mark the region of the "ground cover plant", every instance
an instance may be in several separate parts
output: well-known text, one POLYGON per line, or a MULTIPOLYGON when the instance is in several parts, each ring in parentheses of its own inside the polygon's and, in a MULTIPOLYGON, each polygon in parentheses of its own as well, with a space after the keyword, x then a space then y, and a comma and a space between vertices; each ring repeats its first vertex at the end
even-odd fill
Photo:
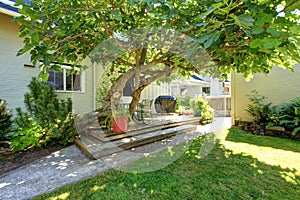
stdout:
POLYGON ((246 127, 247 130, 252 133, 257 134, 259 133, 263 135, 266 127, 277 126, 281 126, 285 128, 285 130, 289 131, 291 135, 297 135, 300 131, 300 98, 298 97, 289 101, 290 102, 283 103, 278 105, 274 105, 270 102, 266 102, 267 97, 260 95, 257 91, 253 90, 248 96, 250 102, 245 110, 253 117, 252 125, 250 122, 250 128, 246 127))
MULTIPOLYGON (((200 159, 198 152, 204 140, 204 137, 200 137, 194 140, 192 144, 180 158, 169 166, 156 171, 145 173, 130 173, 114 170, 107 171, 103 174, 63 187, 54 192, 45 194, 36 198, 36 200, 41 199, 275 199, 297 199, 300 195, 300 142, 292 140, 265 136, 264 137, 248 134, 240 130, 232 129, 228 130, 222 130, 220 141, 206 157, 200 159)), ((170 152, 169 148, 166 152, 170 152)))

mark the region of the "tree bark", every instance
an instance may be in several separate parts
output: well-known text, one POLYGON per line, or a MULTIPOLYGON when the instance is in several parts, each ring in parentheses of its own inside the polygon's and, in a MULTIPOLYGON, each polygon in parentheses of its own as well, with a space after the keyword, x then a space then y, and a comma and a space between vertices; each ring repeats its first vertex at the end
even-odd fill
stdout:
POLYGON ((159 79, 164 78, 170 75, 174 68, 171 68, 168 66, 167 65, 163 71, 156 71, 150 78, 142 79, 141 78, 141 83, 139 87, 136 89, 134 91, 132 95, 132 100, 129 107, 129 111, 131 115, 133 115, 138 105, 138 103, 140 99, 141 93, 145 88, 155 81, 159 79))

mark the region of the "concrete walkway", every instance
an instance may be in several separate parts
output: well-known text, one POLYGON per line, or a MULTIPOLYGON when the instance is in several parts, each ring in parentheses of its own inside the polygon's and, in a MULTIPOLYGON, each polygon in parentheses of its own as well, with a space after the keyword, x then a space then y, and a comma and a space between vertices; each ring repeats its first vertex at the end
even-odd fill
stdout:
POLYGON ((193 138, 203 134, 216 131, 225 128, 229 128, 231 125, 231 118, 217 117, 211 125, 199 126, 196 132, 187 133, 178 135, 163 141, 158 142, 135 148, 130 151, 124 151, 92 161, 88 158, 74 145, 53 153, 52 154, 34 162, 17 169, 8 174, 0 179, 0 199, 5 200, 17 200, 30 199, 41 194, 52 191, 60 187, 77 181, 86 178, 99 174, 105 170, 118 167, 144 157, 146 155, 163 150, 164 149, 175 146, 186 141, 191 141, 193 138))

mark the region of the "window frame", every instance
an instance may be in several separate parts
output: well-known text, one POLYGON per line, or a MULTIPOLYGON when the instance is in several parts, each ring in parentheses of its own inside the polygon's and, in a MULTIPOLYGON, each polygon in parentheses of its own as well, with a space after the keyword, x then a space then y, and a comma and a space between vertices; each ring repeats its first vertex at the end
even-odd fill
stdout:
MULTIPOLYGON (((57 73, 62 73, 63 83, 63 89, 56 89, 55 87, 55 92, 62 93, 85 93, 85 78, 84 80, 85 75, 85 71, 81 71, 78 69, 77 71, 76 69, 74 70, 79 72, 78 76, 79 74, 80 78, 80 90, 73 90, 73 87, 72 90, 67 90, 67 71, 72 69, 71 67, 66 65, 62 65, 61 68, 62 68, 62 72, 58 72, 54 70, 47 70, 48 72, 50 71, 54 72, 54 76, 56 72, 57 73)), ((47 82, 49 81, 48 79, 47 82)), ((54 83, 55 85, 55 82, 54 83)))

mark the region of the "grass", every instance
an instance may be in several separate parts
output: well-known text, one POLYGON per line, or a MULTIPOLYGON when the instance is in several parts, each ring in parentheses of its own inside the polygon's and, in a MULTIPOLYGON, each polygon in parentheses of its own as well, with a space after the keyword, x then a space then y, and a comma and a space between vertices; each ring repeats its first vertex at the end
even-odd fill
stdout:
MULTIPOLYGON (((115 170, 110 170, 100 175, 68 185, 50 193, 45 194, 35 199, 147 199, 275 199, 299 199, 300 195, 300 142, 291 140, 265 136, 258 136, 247 134, 239 130, 233 129, 228 130, 223 130, 220 141, 206 157, 200 159, 198 153, 201 146, 205 138, 200 137, 194 140, 192 144, 181 157, 168 166, 159 170, 146 173, 132 173, 115 170)), ((152 162, 155 156, 148 161, 152 162)), ((170 148, 164 152, 170 152, 170 148)), ((148 162, 140 162, 144 164, 148 162)))

